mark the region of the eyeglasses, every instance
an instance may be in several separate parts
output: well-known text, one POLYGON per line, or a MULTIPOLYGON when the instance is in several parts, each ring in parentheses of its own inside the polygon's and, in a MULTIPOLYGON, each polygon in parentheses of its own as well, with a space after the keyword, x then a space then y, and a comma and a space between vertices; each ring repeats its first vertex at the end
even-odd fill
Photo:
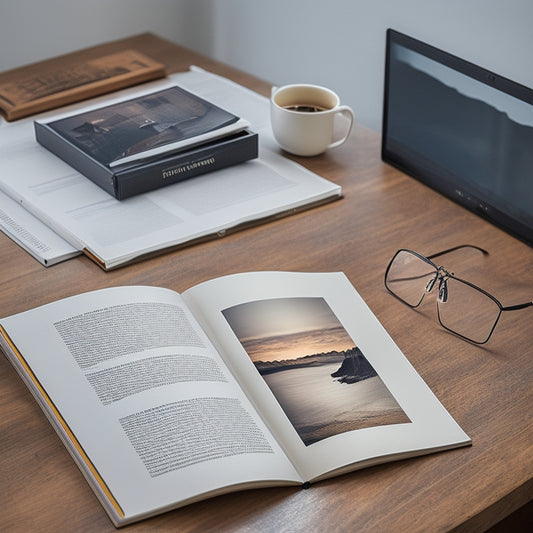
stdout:
POLYGON ((478 344, 484 344, 489 340, 502 313, 502 312, 522 309, 533 306, 533 301, 505 307, 492 295, 473 284, 457 277, 442 266, 438 266, 430 259, 464 248, 471 248, 488 255, 484 249, 471 245, 461 245, 426 257, 412 250, 401 249, 396 252, 386 269, 385 278, 385 286, 393 295, 412 308, 418 307, 427 293, 431 292, 438 282, 437 315, 440 323, 444 328, 465 339, 478 344))

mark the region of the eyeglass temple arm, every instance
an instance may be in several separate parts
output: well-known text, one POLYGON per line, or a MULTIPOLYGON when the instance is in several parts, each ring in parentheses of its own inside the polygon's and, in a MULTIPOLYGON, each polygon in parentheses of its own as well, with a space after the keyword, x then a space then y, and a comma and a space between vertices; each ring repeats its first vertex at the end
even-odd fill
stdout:
POLYGON ((468 244, 463 244, 465 245, 460 245, 452 248, 441 251, 431 255, 425 256, 429 259, 432 259, 439 256, 464 248, 472 248, 477 250, 481 252, 485 255, 489 255, 489 252, 477 246, 468 244))
MULTIPOLYGON (((463 244, 465 245, 461 245, 427 256, 428 260, 463 248, 472 248, 477 250, 481 252, 485 255, 489 255, 489 252, 477 246, 468 244, 463 244)), ((533 306, 533 302, 527 302, 510 306, 502 307, 502 311, 507 311, 518 310, 533 306)))
POLYGON ((525 302, 527 303, 513 305, 511 306, 507 306, 502 308, 502 311, 509 311, 523 309, 528 307, 533 306, 533 302, 525 302))

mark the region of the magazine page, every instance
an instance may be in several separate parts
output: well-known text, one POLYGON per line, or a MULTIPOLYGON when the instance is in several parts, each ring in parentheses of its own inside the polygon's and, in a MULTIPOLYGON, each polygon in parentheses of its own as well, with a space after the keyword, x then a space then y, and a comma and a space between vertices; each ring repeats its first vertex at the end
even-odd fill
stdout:
POLYGON ((467 444, 469 439, 436 398, 389 336, 343 273, 300 273, 264 272, 240 274, 209 281, 188 290, 183 294, 189 306, 228 363, 241 385, 285 450, 304 479, 312 480, 376 463, 467 444))
MULTIPOLYGON (((341 188, 282 156, 274 142, 270 131, 268 99, 225 79, 197 68, 156 82, 125 90, 108 97, 101 97, 85 103, 83 108, 88 110, 115 102, 118 98, 132 97, 176 84, 247 120, 259 137, 259 158, 231 167, 212 172, 134 197, 119 201, 36 142, 32 120, 26 119, 0 127, 0 190, 18 202, 66 240, 76 249, 85 250, 100 261, 106 269, 114 268, 144 255, 210 235, 221 235, 235 227, 341 196, 341 188)), ((49 113, 36 116, 34 120, 45 121, 78 111, 79 106, 69 106, 62 115, 49 113)))
MULTIPOLYGON (((0 230, 46 267, 68 259, 82 253, 72 246, 55 232, 6 194, 0 191, 0 230)), ((0 128, 9 125, 6 120, 0 115, 0 128)))
POLYGON ((20 246, 45 266, 50 266, 82 253, 74 248, 19 204, 0 191, 0 229, 20 246))
MULTIPOLYGON (((246 487, 301 482, 290 463, 179 296, 172 291, 150 287, 120 287, 83 294, 0 320, 3 328, 23 359, 11 358, 79 464, 115 519, 129 521, 209 495, 246 487)), ((6 353, 10 352, 8 344, 2 342, 6 353)))

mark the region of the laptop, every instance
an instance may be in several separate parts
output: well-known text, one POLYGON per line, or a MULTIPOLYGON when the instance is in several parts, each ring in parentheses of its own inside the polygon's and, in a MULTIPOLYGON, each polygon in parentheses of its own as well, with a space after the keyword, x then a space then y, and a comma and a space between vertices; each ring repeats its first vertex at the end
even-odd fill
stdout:
POLYGON ((382 159, 471 210, 533 247, 533 90, 427 44, 391 29, 387 33, 382 141, 382 159))

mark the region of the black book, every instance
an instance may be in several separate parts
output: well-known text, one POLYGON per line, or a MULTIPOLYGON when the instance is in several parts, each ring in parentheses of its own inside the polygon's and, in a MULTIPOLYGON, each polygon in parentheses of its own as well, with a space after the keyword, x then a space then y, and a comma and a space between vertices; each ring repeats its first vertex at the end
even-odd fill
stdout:
POLYGON ((38 142, 109 193, 120 200, 211 171, 240 163, 258 157, 258 143, 257 134, 247 129, 249 125, 245 120, 175 85, 169 88, 84 112, 48 121, 35 121, 35 134, 38 142))

